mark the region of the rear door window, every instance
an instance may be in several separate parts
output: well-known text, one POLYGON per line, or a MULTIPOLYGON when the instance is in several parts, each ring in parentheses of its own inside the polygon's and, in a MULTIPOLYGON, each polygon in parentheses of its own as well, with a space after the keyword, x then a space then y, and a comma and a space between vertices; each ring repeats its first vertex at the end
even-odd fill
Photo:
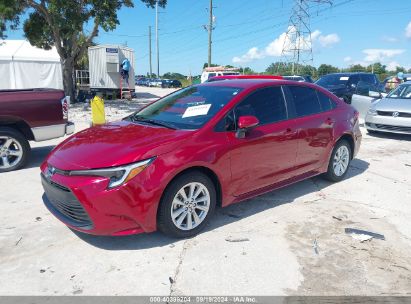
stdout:
POLYGON ((249 115, 257 117, 261 125, 272 123, 288 119, 287 118, 287 111, 281 87, 270 87, 266 88, 260 89, 252 93, 248 96, 236 106, 235 111, 235 115, 237 119, 241 116, 249 116, 249 115))
POLYGON ((302 117, 322 112, 322 109, 317 95, 317 91, 313 89, 308 87, 298 86, 287 86, 292 99, 293 104, 295 109, 295 113, 296 117, 302 117))
POLYGON ((362 74, 361 76, 361 80, 367 83, 371 84, 375 84, 376 82, 376 77, 374 75, 370 74, 362 74))

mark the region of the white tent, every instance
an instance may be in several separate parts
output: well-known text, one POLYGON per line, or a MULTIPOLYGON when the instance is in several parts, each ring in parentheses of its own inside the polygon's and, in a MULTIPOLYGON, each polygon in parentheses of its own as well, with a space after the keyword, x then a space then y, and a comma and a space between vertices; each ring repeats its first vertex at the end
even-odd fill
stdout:
POLYGON ((22 40, 0 40, 0 89, 18 89, 41 88, 48 88, 63 89, 62 68, 59 55, 54 47, 50 50, 45 50, 32 46, 28 41, 22 40))

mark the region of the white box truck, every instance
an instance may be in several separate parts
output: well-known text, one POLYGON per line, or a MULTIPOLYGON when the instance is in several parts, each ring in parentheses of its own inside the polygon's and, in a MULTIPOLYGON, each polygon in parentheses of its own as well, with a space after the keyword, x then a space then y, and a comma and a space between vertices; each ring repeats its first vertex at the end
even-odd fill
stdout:
POLYGON ((120 82, 124 90, 128 90, 128 86, 124 79, 121 79, 120 69, 120 65, 126 57, 130 61, 131 67, 129 73, 129 87, 131 91, 135 91, 134 68, 134 53, 133 49, 124 46, 114 45, 99 45, 88 48, 90 84, 90 90, 93 92, 101 92, 106 93, 116 91, 116 92, 120 91, 120 82))

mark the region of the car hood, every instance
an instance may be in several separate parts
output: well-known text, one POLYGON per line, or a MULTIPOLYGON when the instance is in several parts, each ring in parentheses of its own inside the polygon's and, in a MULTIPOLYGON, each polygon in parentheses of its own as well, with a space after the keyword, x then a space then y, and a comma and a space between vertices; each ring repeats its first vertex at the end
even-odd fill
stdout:
POLYGON ((181 145, 181 141, 187 137, 192 135, 193 131, 167 129, 167 128, 129 122, 127 121, 118 121, 120 122, 111 123, 90 128, 75 134, 56 147, 48 157, 47 162, 58 169, 65 170, 74 170, 104 168, 117 166, 131 163, 146 159, 172 151, 177 145, 181 145))
POLYGON ((390 111, 395 112, 393 111, 411 113, 411 99, 407 99, 387 98, 383 98, 375 105, 375 109, 381 111, 390 111))

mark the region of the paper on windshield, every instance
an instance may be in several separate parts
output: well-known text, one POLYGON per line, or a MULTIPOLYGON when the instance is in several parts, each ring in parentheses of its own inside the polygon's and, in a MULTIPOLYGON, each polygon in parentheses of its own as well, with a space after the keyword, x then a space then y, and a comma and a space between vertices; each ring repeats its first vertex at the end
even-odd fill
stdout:
POLYGON ((204 104, 202 105, 201 105, 189 107, 186 109, 182 117, 183 118, 192 117, 196 116, 207 115, 211 106, 211 104, 204 104))
POLYGON ((341 77, 340 78, 341 81, 345 81, 349 80, 349 77, 345 76, 341 77))

